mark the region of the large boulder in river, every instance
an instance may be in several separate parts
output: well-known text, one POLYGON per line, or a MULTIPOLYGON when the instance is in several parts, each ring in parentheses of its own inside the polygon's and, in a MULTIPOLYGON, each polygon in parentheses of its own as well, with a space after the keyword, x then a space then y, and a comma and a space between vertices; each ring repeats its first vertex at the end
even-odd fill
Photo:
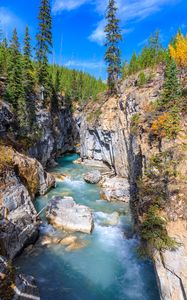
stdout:
POLYGON ((88 172, 88 173, 84 175, 84 180, 88 183, 95 184, 99 183, 99 182, 102 178, 102 176, 100 172, 101 171, 95 170, 91 172, 88 172))
POLYGON ((90 234, 93 228, 93 221, 91 209, 87 207, 82 205, 76 204, 72 197, 65 197, 63 198, 59 196, 54 196, 47 210, 46 215, 47 218, 50 224, 52 224, 55 228, 59 228, 64 230, 69 231, 81 232, 90 234))
POLYGON ((101 194, 102 199, 109 201, 121 201, 126 202, 128 203, 130 198, 129 185, 128 180, 124 178, 116 177, 112 178, 107 178, 102 185, 101 194))

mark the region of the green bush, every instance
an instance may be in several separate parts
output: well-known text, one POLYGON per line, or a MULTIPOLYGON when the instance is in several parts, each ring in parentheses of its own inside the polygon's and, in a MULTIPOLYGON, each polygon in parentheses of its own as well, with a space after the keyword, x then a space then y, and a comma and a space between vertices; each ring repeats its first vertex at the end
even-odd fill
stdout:
POLYGON ((154 205, 149 208, 149 209, 146 215, 146 217, 140 228, 140 235, 144 242, 145 241, 152 247, 158 250, 158 251, 169 250, 175 250, 179 245, 175 240, 170 237, 169 236, 167 232, 166 227, 167 222, 164 218, 159 216, 159 211, 158 206, 154 205))

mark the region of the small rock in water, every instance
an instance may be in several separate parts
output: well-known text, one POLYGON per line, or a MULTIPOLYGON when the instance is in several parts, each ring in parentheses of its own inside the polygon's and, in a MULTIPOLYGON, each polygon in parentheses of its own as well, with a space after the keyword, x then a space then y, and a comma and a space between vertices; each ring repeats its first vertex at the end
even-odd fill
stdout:
POLYGON ((67 237, 62 240, 61 240, 60 244, 65 245, 69 245, 73 243, 77 240, 77 237, 75 236, 69 236, 67 237))
POLYGON ((84 175, 84 180, 88 183, 95 184, 99 183, 99 182, 102 178, 102 176, 100 172, 101 171, 96 170, 91 172, 90 172, 84 175))
POLYGON ((41 244, 43 246, 44 246, 52 244, 59 244, 61 241, 62 240, 56 237, 46 236, 42 239, 41 244))
POLYGON ((71 244, 67 247, 66 248, 65 250, 68 251, 72 251, 79 250, 85 248, 88 244, 88 242, 79 240, 80 241, 75 241, 75 242, 71 244))
POLYGON ((113 178, 107 178, 102 185, 101 194, 101 198, 108 201, 122 201, 128 203, 130 198, 129 185, 128 180, 124 178, 121 178, 115 177, 113 178))
POLYGON ((86 206, 82 205, 76 204, 72 197, 66 197, 62 198, 61 196, 54 196, 52 199, 50 204, 46 212, 46 217, 48 220, 50 224, 51 224, 56 228, 62 229, 67 231, 71 231, 87 233, 90 234, 93 228, 93 219, 91 209, 86 206))

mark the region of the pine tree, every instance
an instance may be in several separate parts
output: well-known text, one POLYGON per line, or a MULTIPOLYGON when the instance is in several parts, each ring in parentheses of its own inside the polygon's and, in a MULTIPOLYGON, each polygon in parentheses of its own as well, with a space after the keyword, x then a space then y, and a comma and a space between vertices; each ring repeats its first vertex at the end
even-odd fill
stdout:
POLYGON ((10 47, 10 56, 8 66, 8 80, 6 92, 6 99, 12 104, 19 122, 20 132, 21 133, 25 132, 27 125, 27 114, 26 107, 24 90, 23 85, 23 65, 22 58, 20 52, 20 46, 16 29, 14 29, 12 40, 10 47))
POLYGON ((119 21, 116 16, 117 10, 116 4, 115 0, 109 0, 107 11, 106 20, 107 20, 107 24, 105 28, 106 37, 106 41, 105 46, 107 47, 105 55, 105 60, 108 66, 107 68, 108 76, 108 84, 109 90, 112 94, 113 93, 117 92, 117 81, 121 72, 121 61, 120 54, 119 43, 122 39, 121 31, 119 27, 119 21))
POLYGON ((29 117, 30 128, 31 127, 32 127, 35 121, 35 106, 34 99, 32 95, 34 86, 34 70, 32 60, 32 59, 31 38, 29 33, 29 29, 27 25, 26 27, 24 40, 23 57, 23 84, 27 109, 29 117))
POLYGON ((55 91, 56 93, 60 92, 61 87, 60 86, 60 80, 61 82, 60 77, 60 71, 58 67, 55 74, 55 91))
POLYGON ((161 103, 162 105, 173 104, 177 103, 177 100, 181 97, 182 93, 181 85, 178 76, 178 71, 175 63, 169 56, 167 59, 167 63, 165 73, 165 80, 163 88, 163 90, 161 98, 161 103))
POLYGON ((39 20, 39 26, 38 33, 36 36, 37 41, 36 54, 37 61, 39 66, 38 72, 38 76, 39 84, 44 86, 47 90, 49 84, 48 69, 48 56, 51 52, 52 44, 52 21, 51 12, 50 1, 48 0, 41 0, 41 4, 40 4, 38 20, 39 20))

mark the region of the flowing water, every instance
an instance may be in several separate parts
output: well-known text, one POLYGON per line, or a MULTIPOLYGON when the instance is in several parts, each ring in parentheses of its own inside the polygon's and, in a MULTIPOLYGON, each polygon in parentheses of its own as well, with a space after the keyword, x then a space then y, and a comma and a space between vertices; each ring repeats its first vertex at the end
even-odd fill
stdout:
MULTIPOLYGON (((33 248, 31 252, 26 251, 17 259, 16 263, 18 270, 27 274, 33 275, 36 279, 38 283, 42 300, 151 300, 160 300, 153 266, 150 261, 141 260, 137 255, 136 249, 138 245, 138 241, 134 238, 126 238, 131 234, 132 223, 129 211, 128 205, 123 203, 111 203, 100 200, 98 186, 85 183, 82 175, 92 168, 74 164, 73 161, 79 157, 75 154, 62 157, 58 161, 59 165, 50 171, 69 174, 67 178, 63 181, 57 181, 57 187, 49 192, 46 196, 37 198, 36 203, 36 207, 39 212, 50 200, 53 195, 72 196, 76 202, 89 206, 93 210, 95 225, 93 233, 89 235, 79 233, 75 234, 80 242, 85 247, 73 251, 66 246, 52 244, 47 246, 43 246, 39 243, 33 248)), ((43 213, 43 223, 40 229, 41 237, 46 235, 62 237, 66 234, 55 230, 47 224, 43 213)))

